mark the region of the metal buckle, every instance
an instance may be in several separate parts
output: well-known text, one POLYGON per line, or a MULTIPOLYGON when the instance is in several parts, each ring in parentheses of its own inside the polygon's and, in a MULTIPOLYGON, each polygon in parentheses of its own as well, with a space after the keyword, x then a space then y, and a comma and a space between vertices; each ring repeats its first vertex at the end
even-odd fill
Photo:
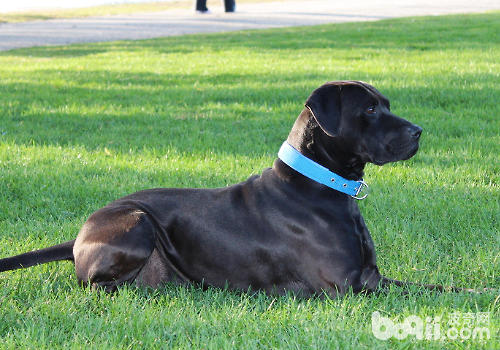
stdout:
POLYGON ((356 195, 352 195, 351 197, 357 200, 362 200, 366 198, 368 196, 369 192, 369 187, 363 180, 359 180, 361 181, 357 181, 361 184, 360 185, 355 194, 356 195), (359 194, 364 191, 366 191, 366 193, 360 197, 359 194))

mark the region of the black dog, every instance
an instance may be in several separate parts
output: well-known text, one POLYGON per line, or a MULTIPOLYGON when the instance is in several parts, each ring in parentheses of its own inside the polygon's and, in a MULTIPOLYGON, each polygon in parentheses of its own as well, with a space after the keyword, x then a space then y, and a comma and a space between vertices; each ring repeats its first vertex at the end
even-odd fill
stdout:
MULTIPOLYGON (((326 292, 333 296, 345 293, 349 287, 355 292, 372 291, 380 285, 394 283, 399 285, 404 283, 382 277, 377 269, 374 246, 355 199, 350 195, 331 188, 304 175, 278 158, 272 168, 231 187, 216 189, 156 189, 141 191, 115 201, 92 214, 83 226, 76 239, 56 246, 0 260, 0 272, 58 260, 74 260, 78 280, 85 285, 99 286, 111 291, 121 284, 134 282, 155 287, 167 281, 200 283, 207 285, 245 290, 252 288, 277 293, 292 291, 305 296, 326 292)), ((353 196, 360 195, 361 182, 349 181, 361 179, 366 162, 380 165, 410 158, 418 151, 421 128, 391 113, 388 100, 369 84, 355 81, 329 82, 315 90, 307 100, 287 139, 288 144, 305 157, 340 176, 333 180, 359 184, 353 196)), ((426 286, 437 290, 442 286, 426 286)))

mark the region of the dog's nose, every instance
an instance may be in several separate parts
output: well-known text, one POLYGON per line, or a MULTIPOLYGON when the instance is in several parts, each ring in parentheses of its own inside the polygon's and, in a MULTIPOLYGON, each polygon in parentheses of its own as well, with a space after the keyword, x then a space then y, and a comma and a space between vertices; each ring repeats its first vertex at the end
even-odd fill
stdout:
POLYGON ((413 138, 418 139, 420 136, 422 132, 422 128, 416 125, 413 125, 408 128, 409 133, 413 138))

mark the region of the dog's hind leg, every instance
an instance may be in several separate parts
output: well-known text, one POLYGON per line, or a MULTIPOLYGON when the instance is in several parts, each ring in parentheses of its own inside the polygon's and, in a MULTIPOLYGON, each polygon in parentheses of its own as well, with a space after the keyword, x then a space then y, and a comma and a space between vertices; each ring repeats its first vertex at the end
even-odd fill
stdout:
POLYGON ((82 228, 76 240, 73 252, 76 272, 78 280, 84 285, 90 285, 94 287, 102 287, 107 291, 113 291, 121 284, 134 281, 138 274, 148 261, 153 251, 155 244, 155 226, 146 213, 130 206, 108 206, 92 214, 82 228))
POLYGON ((140 271, 134 281, 140 286, 146 286, 156 288, 167 282, 174 282, 178 284, 183 284, 187 281, 178 274, 164 258, 157 248, 155 248, 146 263, 140 271))

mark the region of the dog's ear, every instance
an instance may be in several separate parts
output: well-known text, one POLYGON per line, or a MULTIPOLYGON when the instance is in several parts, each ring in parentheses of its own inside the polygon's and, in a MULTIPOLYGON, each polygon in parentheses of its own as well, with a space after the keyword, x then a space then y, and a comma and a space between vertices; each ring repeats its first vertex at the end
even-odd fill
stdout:
POLYGON ((336 136, 338 133, 338 128, 340 123, 341 111, 341 89, 340 85, 326 84, 313 91, 307 100, 305 105, 310 111, 323 131, 330 136, 336 136))

